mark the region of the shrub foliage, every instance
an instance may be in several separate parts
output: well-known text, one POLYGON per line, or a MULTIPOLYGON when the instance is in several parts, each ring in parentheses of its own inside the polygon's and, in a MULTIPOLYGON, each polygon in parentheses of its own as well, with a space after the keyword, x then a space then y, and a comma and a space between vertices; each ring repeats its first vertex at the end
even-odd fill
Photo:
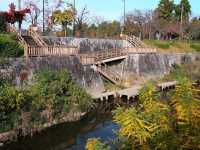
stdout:
POLYGON ((58 71, 47 70, 43 70, 43 71, 36 73, 34 77, 33 84, 31 85, 25 84, 21 87, 17 88, 7 82, 1 82, 0 89, 0 132, 7 131, 13 129, 17 129, 21 127, 25 124, 23 118, 24 114, 30 114, 29 120, 25 120, 30 128, 31 127, 44 124, 45 123, 49 123, 62 121, 62 119, 72 113, 79 112, 86 112, 91 108, 93 103, 91 97, 81 88, 73 82, 71 76, 66 70, 58 71))
POLYGON ((119 108, 114 111, 114 120, 120 127, 119 132, 118 130, 119 139, 128 145, 129 149, 189 149, 200 149, 200 103, 199 90, 192 85, 190 80, 186 78, 182 78, 179 82, 179 84, 174 91, 172 91, 170 95, 169 100, 162 100, 159 95, 155 95, 153 86, 149 84, 141 90, 139 98, 139 102, 136 107, 124 108, 119 108))
POLYGON ((7 34, 0 34, 0 57, 18 57, 23 55, 23 49, 18 43, 16 39, 16 36, 15 35, 7 34))

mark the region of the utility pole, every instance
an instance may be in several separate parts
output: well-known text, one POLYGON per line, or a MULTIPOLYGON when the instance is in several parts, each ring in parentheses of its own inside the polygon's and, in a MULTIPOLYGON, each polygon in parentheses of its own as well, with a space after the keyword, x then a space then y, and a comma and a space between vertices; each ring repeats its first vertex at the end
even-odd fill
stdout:
POLYGON ((124 17, 123 22, 122 33, 126 32, 125 31, 125 27, 126 17, 126 0, 122 0, 124 3, 124 17))
POLYGON ((44 35, 45 27, 45 0, 43 0, 43 33, 44 35))
POLYGON ((184 7, 182 3, 181 6, 181 14, 180 27, 180 39, 184 38, 183 37, 183 15, 184 7))
POLYGON ((18 10, 21 10, 21 0, 18 0, 18 10))
MULTIPOLYGON (((21 0, 18 0, 18 9, 20 12, 21 8, 21 0)), ((21 34, 21 26, 19 22, 18 25, 19 34, 21 34)))
POLYGON ((74 15, 73 24, 73 34, 74 38, 75 36, 76 32, 75 34, 76 31, 75 22, 76 8, 76 2, 77 1, 73 0, 73 11, 74 15))

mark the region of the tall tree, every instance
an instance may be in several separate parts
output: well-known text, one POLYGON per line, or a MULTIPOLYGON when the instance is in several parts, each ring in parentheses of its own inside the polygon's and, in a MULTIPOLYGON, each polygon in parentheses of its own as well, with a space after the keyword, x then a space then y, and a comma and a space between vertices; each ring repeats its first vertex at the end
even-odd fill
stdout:
POLYGON ((67 32, 67 27, 69 24, 70 26, 74 18, 74 13, 72 9, 70 8, 67 9, 63 10, 65 11, 58 10, 54 11, 52 16, 52 20, 54 24, 56 24, 61 25, 64 32, 65 32, 65 37, 67 32))
POLYGON ((76 19, 75 17, 76 27, 77 33, 81 35, 79 36, 83 36, 84 28, 86 25, 86 23, 85 23, 87 19, 87 16, 89 12, 87 9, 86 5, 81 11, 82 12, 78 13, 76 19))
POLYGON ((189 21, 189 17, 191 13, 191 6, 189 1, 187 0, 181 0, 180 4, 177 5, 175 10, 177 19, 180 21, 181 19, 181 15, 183 17, 183 21, 189 22, 187 21, 189 21))
POLYGON ((172 36, 177 36, 177 32, 180 32, 177 29, 178 22, 176 21, 175 16, 175 5, 173 0, 161 0, 159 4, 157 9, 156 10, 157 17, 159 25, 159 28, 157 29, 159 33, 159 35, 163 35, 160 37, 163 39, 172 39, 172 36))
POLYGON ((174 13, 173 14, 174 8, 174 1, 172 0, 161 0, 158 6, 158 8, 159 18, 167 20, 169 20, 173 17, 174 13))
POLYGON ((97 34, 98 37, 115 37, 119 35, 120 35, 120 23, 116 21, 110 22, 105 21, 103 22, 102 23, 98 25, 97 34))

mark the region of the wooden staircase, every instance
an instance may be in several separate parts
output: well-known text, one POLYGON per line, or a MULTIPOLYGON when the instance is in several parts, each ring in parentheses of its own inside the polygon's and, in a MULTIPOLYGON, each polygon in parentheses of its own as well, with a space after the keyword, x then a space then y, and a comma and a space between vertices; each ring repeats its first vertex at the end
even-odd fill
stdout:
POLYGON ((26 58, 33 57, 37 57, 54 56, 68 56, 75 55, 79 54, 79 50, 77 47, 71 46, 52 46, 48 45, 44 42, 42 38, 37 32, 32 29, 31 28, 28 32, 28 34, 23 35, 19 32, 16 29, 16 28, 7 24, 7 32, 10 32, 16 34, 16 36, 19 42, 24 48, 24 55, 26 58))
POLYGON ((35 47, 40 46, 33 38, 34 37, 27 35, 25 35, 21 37, 25 40, 25 41, 27 44, 27 45, 35 47))
POLYGON ((102 64, 97 66, 97 70, 100 74, 113 83, 117 85, 121 85, 121 83, 122 79, 120 75, 110 67, 104 63, 102 64))
POLYGON ((142 42, 139 38, 133 35, 131 36, 126 36, 126 40, 130 43, 135 47, 140 48, 147 48, 147 45, 142 42))
POLYGON ((39 46, 48 46, 46 43, 38 33, 32 29, 31 28, 28 32, 31 37, 37 42, 39 46))

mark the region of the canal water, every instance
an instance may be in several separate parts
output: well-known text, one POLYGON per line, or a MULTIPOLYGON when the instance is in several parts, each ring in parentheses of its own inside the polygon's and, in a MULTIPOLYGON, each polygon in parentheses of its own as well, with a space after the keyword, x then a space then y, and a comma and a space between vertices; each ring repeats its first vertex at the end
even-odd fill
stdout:
POLYGON ((114 123, 113 123, 111 118, 112 118, 110 113, 108 114, 96 114, 92 116, 84 118, 81 121, 69 123, 65 123, 49 128, 38 134, 31 137, 21 138, 16 142, 11 143, 1 148, 4 150, 84 150, 87 139, 92 138, 100 138, 104 141, 106 141, 111 140, 116 138, 116 136, 113 131, 118 129, 118 126, 114 123))

